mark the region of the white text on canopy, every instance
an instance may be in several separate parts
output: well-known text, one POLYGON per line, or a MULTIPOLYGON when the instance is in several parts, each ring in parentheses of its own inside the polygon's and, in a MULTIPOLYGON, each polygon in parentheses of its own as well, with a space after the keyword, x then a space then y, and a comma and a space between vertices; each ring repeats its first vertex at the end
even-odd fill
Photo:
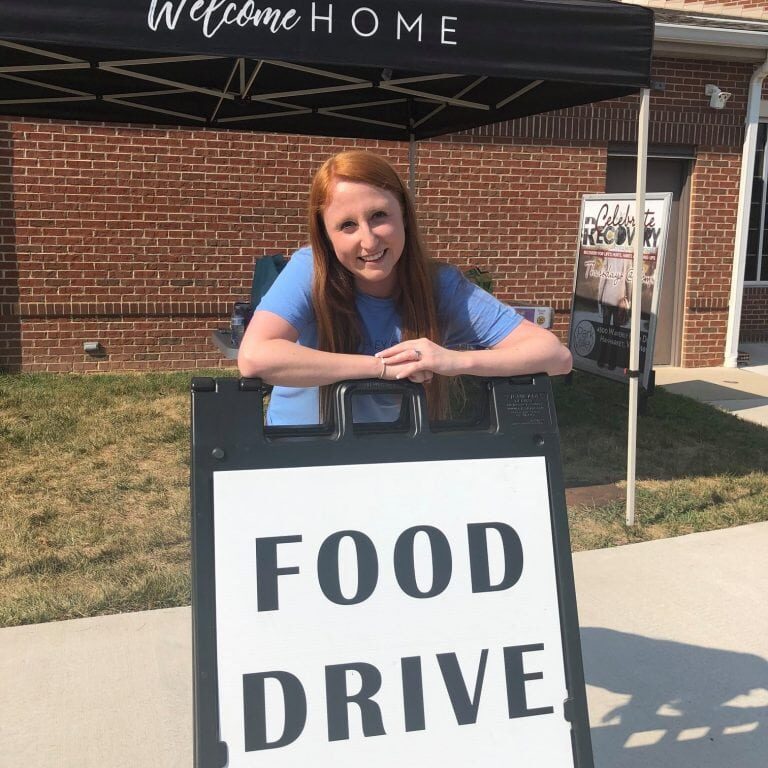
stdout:
MULTIPOLYGON (((232 27, 262 29, 274 35, 306 27, 311 33, 338 34, 352 34, 361 38, 369 38, 379 35, 395 41, 410 40, 422 43, 424 30, 424 13, 413 9, 383 11, 374 7, 362 6, 343 14, 334 8, 334 4, 312 2, 309 16, 305 18, 293 7, 285 8, 259 5, 253 0, 151 0, 147 17, 148 26, 153 32, 163 27, 170 31, 176 30, 179 24, 187 20, 199 26, 204 37, 211 39, 222 29, 232 27)), ((458 17, 443 15, 428 30, 440 44, 454 46, 458 44, 456 38, 458 17)))

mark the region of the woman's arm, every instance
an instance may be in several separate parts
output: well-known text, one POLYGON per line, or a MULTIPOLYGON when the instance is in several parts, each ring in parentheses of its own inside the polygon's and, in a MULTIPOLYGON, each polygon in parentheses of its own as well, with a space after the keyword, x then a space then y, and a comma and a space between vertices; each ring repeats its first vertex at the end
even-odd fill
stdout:
POLYGON ((466 374, 480 376, 507 376, 540 373, 555 375, 568 373, 572 367, 572 357, 570 351, 550 332, 524 319, 506 337, 489 349, 460 351, 446 349, 426 339, 421 339, 403 342, 376 354, 387 363, 387 377, 423 379, 423 373, 428 372, 450 376, 466 374))
MULTIPOLYGON (((296 343, 299 335, 296 329, 280 316, 268 311, 256 311, 246 330, 238 355, 238 368, 243 377, 259 377, 269 384, 294 387, 319 386, 349 379, 378 378, 385 369, 384 361, 369 355, 339 354, 319 351, 296 343)), ((395 378, 393 373, 386 378, 395 378)))

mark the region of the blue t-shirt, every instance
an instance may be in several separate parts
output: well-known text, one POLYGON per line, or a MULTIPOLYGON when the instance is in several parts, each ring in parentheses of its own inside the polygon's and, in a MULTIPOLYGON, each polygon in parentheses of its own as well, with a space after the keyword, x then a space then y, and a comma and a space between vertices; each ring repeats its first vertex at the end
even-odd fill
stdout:
MULTIPOLYGON (((445 334, 441 344, 447 348, 489 348, 501 341, 523 321, 520 315, 465 278, 456 267, 441 264, 438 269, 436 298, 439 323, 445 334)), ((313 263, 310 247, 305 247, 295 252, 256 309, 272 312, 290 323, 298 332, 298 344, 317 349, 317 329, 311 294, 313 263)), ((369 356, 399 343, 402 335, 401 319, 393 299, 378 298, 357 292, 356 306, 361 322, 362 341, 359 352, 369 356)), ((305 425, 319 423, 319 387, 288 387, 274 386, 267 414, 267 425, 305 425)), ((386 395, 353 397, 353 418, 355 422, 395 421, 400 413, 400 398, 386 395)))

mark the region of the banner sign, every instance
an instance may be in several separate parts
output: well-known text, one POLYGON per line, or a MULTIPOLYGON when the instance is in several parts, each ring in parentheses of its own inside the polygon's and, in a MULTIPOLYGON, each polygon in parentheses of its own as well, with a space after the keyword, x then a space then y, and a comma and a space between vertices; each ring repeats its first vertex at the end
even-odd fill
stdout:
MULTIPOLYGON (((654 16, 647 8, 540 0, 418 0, 406 3, 389 0, 273 0, 267 3, 250 0, 5 0, 0 5, 0 37, 39 46, 44 43, 70 46, 175 55, 192 54, 254 58, 250 68, 260 59, 346 66, 351 71, 339 79, 347 85, 374 87, 366 67, 392 68, 411 74, 419 71, 507 77, 517 79, 534 78, 591 84, 597 94, 601 87, 648 87, 654 16), (539 44, 542 31, 546 31, 548 45, 539 44)), ((311 69, 304 71, 304 88, 329 87, 327 78, 306 81, 311 69)), ((473 89, 472 100, 487 100, 482 89, 473 89)), ((224 86, 212 79, 205 84, 208 89, 224 86)), ((453 97, 461 89, 449 88, 453 97)))
POLYGON ((569 725, 563 714, 567 694, 561 641, 545 461, 542 457, 282 469, 214 473, 219 704, 221 737, 229 746, 229 766, 358 766, 427 765, 437 754, 450 756, 449 765, 508 766, 512 754, 521 765, 574 766, 569 725), (484 479, 483 503, 478 505, 474 480, 480 472, 484 479))
POLYGON ((488 398, 481 425, 432 431, 425 419, 426 402, 420 385, 357 381, 336 385, 334 429, 265 427, 261 418, 264 390, 248 390, 248 380, 193 380, 192 509, 196 768, 284 768, 309 765, 376 768, 429 765, 488 768, 516 765, 593 768, 557 433, 550 385, 547 377, 484 380, 488 398), (400 432, 350 423, 352 397, 385 391, 403 396, 409 412, 400 432))
MULTIPOLYGON (((569 340, 575 368, 621 381, 627 380, 630 334, 632 285, 634 278, 634 245, 638 230, 634 195, 628 194, 585 195, 582 204, 569 340)), ((641 314, 640 349, 641 384, 648 389, 653 362, 653 352, 669 217, 672 197, 671 193, 648 193, 646 199, 643 230, 644 235, 641 314)))

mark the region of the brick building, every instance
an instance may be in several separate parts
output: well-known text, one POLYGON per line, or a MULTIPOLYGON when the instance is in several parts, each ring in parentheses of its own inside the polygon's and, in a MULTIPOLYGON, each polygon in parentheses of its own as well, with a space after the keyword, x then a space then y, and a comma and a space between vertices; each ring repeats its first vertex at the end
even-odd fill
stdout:
MULTIPOLYGON (((376 149, 407 173, 408 145, 398 143, 130 125, 111 125, 0 117, 0 364, 5 370, 52 371, 187 369, 225 364, 209 339, 211 328, 226 322, 233 301, 247 298, 254 258, 266 253, 291 251, 306 241, 304 206, 311 172, 332 152, 355 145, 376 149), (91 357, 82 347, 86 341, 99 341, 103 352, 91 357)), ((657 10, 650 137, 649 190, 675 192, 674 254, 665 273, 666 302, 661 312, 655 363, 694 366, 734 364, 738 341, 768 341, 768 236, 765 237, 766 123, 758 122, 744 182, 745 122, 751 92, 762 85, 760 68, 768 55, 768 13, 763 2, 648 2, 657 10), (713 109, 704 87, 711 83, 730 95, 723 109, 713 109), (744 248, 737 237, 740 208, 746 213, 744 248)), ((418 144, 416 195, 426 238, 435 257, 491 271, 497 296, 514 303, 554 306, 556 332, 566 338, 581 195, 634 188, 633 157, 637 126, 637 96, 495 125, 418 144)), ((768 101, 756 111, 768 121, 768 101)))

